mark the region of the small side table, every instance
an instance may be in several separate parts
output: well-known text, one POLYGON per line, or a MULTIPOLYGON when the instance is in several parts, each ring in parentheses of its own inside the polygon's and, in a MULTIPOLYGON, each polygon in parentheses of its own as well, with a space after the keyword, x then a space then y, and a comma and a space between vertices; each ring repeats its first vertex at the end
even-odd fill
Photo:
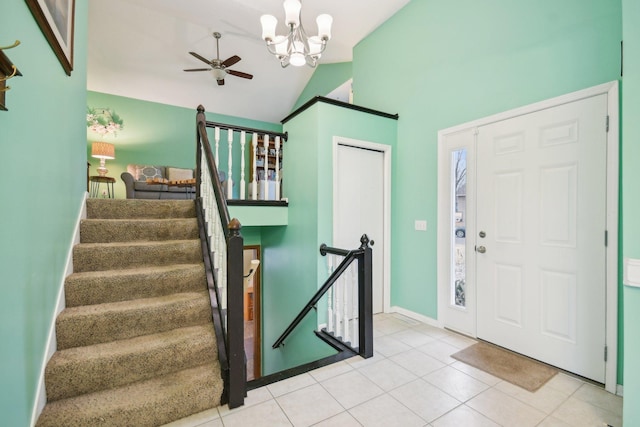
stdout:
POLYGON ((90 197, 96 198, 100 196, 100 184, 104 183, 106 184, 107 192, 109 198, 115 198, 114 188, 115 178, 111 177, 103 176, 89 176, 90 186, 90 197))

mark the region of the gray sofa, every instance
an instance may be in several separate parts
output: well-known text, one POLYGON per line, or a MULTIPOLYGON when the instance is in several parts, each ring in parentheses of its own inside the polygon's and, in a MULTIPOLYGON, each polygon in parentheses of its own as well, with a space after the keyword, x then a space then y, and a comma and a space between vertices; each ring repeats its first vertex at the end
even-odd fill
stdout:
POLYGON ((184 187, 170 186, 166 184, 148 184, 147 179, 159 178, 173 180, 179 180, 190 179, 195 176, 193 169, 176 168, 167 166, 148 165, 128 164, 126 172, 121 173, 121 178, 125 184, 126 188, 126 195, 127 199, 195 199, 195 186, 184 187))

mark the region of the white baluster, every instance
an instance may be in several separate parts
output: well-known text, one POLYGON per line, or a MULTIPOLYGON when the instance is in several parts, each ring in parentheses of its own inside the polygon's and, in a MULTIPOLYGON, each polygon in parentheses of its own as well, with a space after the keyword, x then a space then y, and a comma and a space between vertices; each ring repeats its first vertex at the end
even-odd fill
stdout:
POLYGON ((240 191, 240 199, 243 200, 245 199, 246 184, 245 179, 245 143, 246 135, 245 131, 241 131, 240 141, 241 151, 241 168, 240 191))
POLYGON ((233 133, 234 133, 232 129, 228 129, 228 159, 227 194, 227 199, 233 199, 233 188, 232 167, 232 155, 233 133))
POLYGON ((350 282, 344 273, 343 276, 343 295, 344 293, 343 302, 344 306, 343 311, 343 319, 344 331, 343 342, 350 342, 349 317, 350 312, 349 307, 349 292, 350 282))
MULTIPOLYGON (((335 336, 339 336, 338 335, 337 331, 339 327, 339 321, 340 317, 339 312, 339 279, 334 286, 333 304, 334 326, 334 330, 336 331, 335 336)), ((334 268, 337 268, 341 261, 341 257, 337 256, 338 255, 333 255, 334 259, 334 268)))
POLYGON ((215 141, 215 161, 216 169, 219 169, 219 149, 220 133, 220 129, 219 127, 215 127, 214 137, 215 141))
POLYGON ((252 154, 253 158, 252 165, 253 165, 252 174, 253 179, 251 184, 251 188, 252 192, 251 197, 252 200, 257 200, 257 182, 258 182, 256 161, 257 151, 258 138, 258 134, 254 132, 252 140, 252 154))
POLYGON ((350 286, 352 298, 352 317, 351 315, 352 322, 352 347, 358 344, 358 326, 359 322, 358 311, 358 305, 359 297, 357 279, 357 272, 356 263, 352 263, 350 270, 351 270, 351 286, 350 286))
POLYGON ((268 161, 269 139, 269 135, 265 133, 263 142, 264 154, 264 175, 262 183, 263 193, 262 200, 269 200, 269 196, 268 173, 268 161))
POLYGON ((280 176, 279 171, 280 167, 279 162, 280 140, 280 136, 276 136, 275 139, 275 200, 280 200, 280 176))
MULTIPOLYGON (((332 305, 333 293, 333 287, 330 287, 328 291, 327 298, 327 332, 333 332, 333 317, 332 319, 333 313, 332 305)), ((328 276, 330 276, 334 270, 333 261, 333 255, 327 253, 328 276)))
POLYGON ((342 318, 341 313, 342 303, 341 305, 342 296, 341 287, 342 283, 339 277, 334 286, 335 288, 334 294, 335 298, 334 310, 335 322, 335 336, 338 337, 342 335, 341 330, 342 330, 341 325, 341 320, 342 318))

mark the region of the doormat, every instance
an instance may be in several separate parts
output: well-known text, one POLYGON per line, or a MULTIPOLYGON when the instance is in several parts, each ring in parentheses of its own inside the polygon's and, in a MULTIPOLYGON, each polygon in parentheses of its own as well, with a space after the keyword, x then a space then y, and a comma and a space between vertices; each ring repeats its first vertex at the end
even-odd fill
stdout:
POLYGON ((502 379, 531 392, 535 392, 537 390, 554 376, 555 376, 558 370, 542 363, 490 344, 482 342, 479 342, 451 355, 451 357, 502 379))

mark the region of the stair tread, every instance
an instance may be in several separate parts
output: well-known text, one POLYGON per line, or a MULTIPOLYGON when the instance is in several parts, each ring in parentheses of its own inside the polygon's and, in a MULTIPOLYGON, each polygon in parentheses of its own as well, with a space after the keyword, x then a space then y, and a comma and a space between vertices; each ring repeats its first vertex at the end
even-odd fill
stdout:
POLYGON ((144 246, 173 246, 179 244, 190 244, 196 242, 199 244, 200 240, 197 237, 192 239, 165 240, 157 241, 150 240, 146 241, 131 241, 119 242, 97 243, 80 243, 76 245, 76 248, 84 249, 97 248, 114 248, 121 247, 144 246))
POLYGON ((199 365, 205 360, 216 360, 214 324, 210 323, 174 329, 164 332, 97 344, 60 350, 55 353, 46 367, 45 378, 49 401, 53 401, 103 389, 111 388, 199 365))
POLYGON ((123 269, 93 271, 75 272, 67 277, 72 279, 91 278, 120 277, 141 276, 156 273, 164 273, 176 271, 182 271, 197 268, 202 268, 204 264, 202 262, 198 263, 193 263, 161 265, 155 266, 146 266, 123 269))
POLYGON ((219 405, 222 388, 219 379, 219 372, 215 364, 209 363, 193 368, 185 369, 177 372, 116 388, 105 390, 48 403, 40 416, 36 425, 42 427, 63 425, 68 427, 93 425, 108 426, 134 425, 139 427, 161 425, 219 405))
POLYGON ((127 311, 135 311, 150 307, 154 307, 181 302, 183 301, 196 300, 203 298, 208 298, 208 293, 205 291, 197 292, 185 292, 153 297, 122 301, 66 308, 60 313, 59 318, 65 318, 75 316, 89 316, 103 313, 127 311))

